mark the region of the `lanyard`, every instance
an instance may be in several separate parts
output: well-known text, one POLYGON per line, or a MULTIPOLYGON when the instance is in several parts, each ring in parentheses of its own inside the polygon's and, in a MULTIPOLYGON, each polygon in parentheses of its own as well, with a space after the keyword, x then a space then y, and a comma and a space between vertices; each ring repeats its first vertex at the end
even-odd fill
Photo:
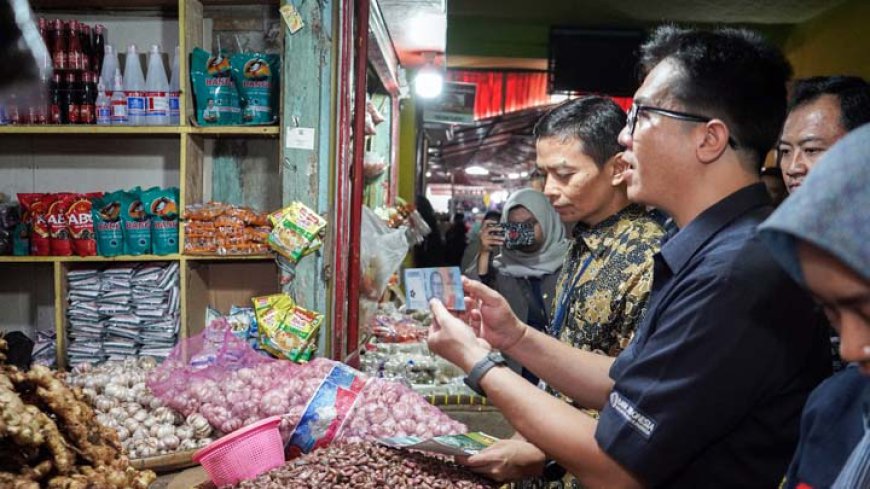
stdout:
POLYGON ((577 285, 580 279, 590 264, 595 255, 590 251, 590 255, 583 264, 579 272, 572 281, 569 287, 565 287, 562 292, 554 319, 551 328, 551 335, 557 339, 559 338, 567 312, 571 296, 574 289, 577 285))

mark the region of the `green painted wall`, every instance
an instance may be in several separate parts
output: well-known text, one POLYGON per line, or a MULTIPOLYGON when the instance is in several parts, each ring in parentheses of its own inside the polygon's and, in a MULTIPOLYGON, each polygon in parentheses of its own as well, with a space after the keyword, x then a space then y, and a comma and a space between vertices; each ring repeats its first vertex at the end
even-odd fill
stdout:
POLYGON ((413 98, 401 100, 400 107, 400 121, 398 150, 399 164, 398 196, 407 202, 413 203, 415 196, 417 128, 416 105, 413 98))
POLYGON ((529 22, 473 17, 448 16, 447 39, 447 56, 454 55, 520 58, 548 58, 548 50, 549 24, 537 24, 529 22))
POLYGON ((870 79, 870 38, 867 34, 867 23, 870 18, 870 3, 866 0, 851 0, 795 28, 784 44, 784 50, 794 68, 796 78, 818 75, 837 74, 848 74, 857 75, 870 79))

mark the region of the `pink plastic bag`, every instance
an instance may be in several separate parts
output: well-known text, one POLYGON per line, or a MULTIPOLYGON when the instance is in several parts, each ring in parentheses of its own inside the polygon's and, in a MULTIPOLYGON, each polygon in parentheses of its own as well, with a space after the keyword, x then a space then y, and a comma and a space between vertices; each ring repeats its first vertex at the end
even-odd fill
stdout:
POLYGON ((216 429, 227 433, 271 415, 260 409, 260 399, 293 377, 297 366, 291 362, 271 359, 256 352, 246 342, 235 337, 230 330, 209 327, 199 334, 178 344, 168 358, 149 375, 147 385, 163 403, 187 416, 196 412, 203 414, 216 429))

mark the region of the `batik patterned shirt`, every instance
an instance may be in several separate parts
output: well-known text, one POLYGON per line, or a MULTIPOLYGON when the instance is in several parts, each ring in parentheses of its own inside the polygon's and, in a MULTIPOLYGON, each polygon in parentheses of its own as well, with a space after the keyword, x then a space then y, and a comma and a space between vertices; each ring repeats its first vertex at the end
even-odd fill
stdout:
POLYGON ((629 343, 645 309, 652 283, 653 255, 658 252, 664 232, 662 228, 641 206, 631 205, 592 228, 579 223, 574 230, 574 239, 557 285, 553 308, 555 312, 562 301, 564 290, 573 284, 573 290, 568 290, 567 311, 562 325, 551 324, 551 334, 557 335, 560 340, 577 348, 616 357, 629 343))

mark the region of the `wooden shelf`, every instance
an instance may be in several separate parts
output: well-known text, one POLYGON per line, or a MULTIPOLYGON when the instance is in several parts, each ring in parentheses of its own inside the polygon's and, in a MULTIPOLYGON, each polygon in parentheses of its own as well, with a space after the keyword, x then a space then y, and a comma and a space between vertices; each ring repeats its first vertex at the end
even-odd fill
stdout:
POLYGON ((275 256, 270 254, 268 255, 229 255, 223 256, 213 255, 215 256, 207 255, 184 255, 183 259, 187 261, 265 261, 274 260, 275 256))
POLYGON ((280 133, 280 126, 226 126, 204 127, 182 126, 112 126, 90 125, 8 125, 0 127, 0 135, 111 135, 151 137, 155 135, 192 134, 217 137, 227 136, 277 137, 280 133))
POLYGON ((208 136, 263 136, 274 137, 280 135, 280 126, 224 126, 202 127, 195 127, 191 126, 186 128, 187 133, 208 136))
POLYGON ((88 262, 128 262, 151 261, 180 261, 182 257, 180 254, 162 255, 123 255, 114 257, 92 256, 87 257, 71 256, 0 256, 0 263, 65 263, 88 262))
POLYGON ((112 126, 90 125, 9 125, 0 127, 0 135, 6 134, 11 135, 31 134, 38 135, 83 135, 87 134, 102 135, 154 136, 152 135, 181 134, 185 129, 180 126, 112 126))
POLYGON ((102 9, 121 10, 142 10, 165 9, 178 9, 178 0, 31 0, 30 4, 35 11, 44 10, 48 9, 57 10, 98 10, 102 9))

